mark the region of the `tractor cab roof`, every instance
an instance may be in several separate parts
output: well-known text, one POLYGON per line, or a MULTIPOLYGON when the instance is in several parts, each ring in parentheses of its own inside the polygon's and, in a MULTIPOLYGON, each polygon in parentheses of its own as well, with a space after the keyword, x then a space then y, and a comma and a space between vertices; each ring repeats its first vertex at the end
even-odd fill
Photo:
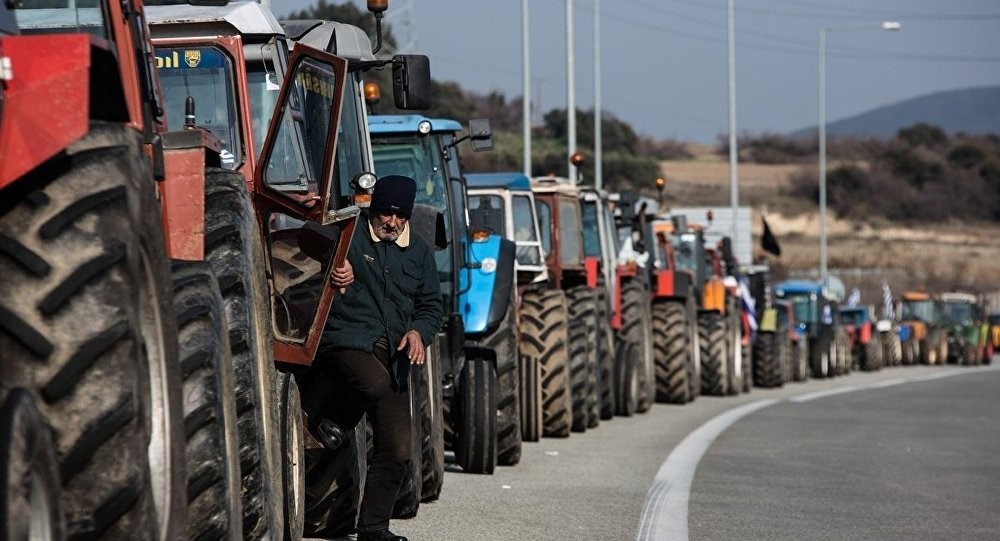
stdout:
POLYGON ((930 295, 925 292, 915 291, 908 292, 904 292, 902 295, 902 299, 906 301, 927 301, 931 300, 930 295))
POLYGON ((791 280, 777 283, 774 288, 775 295, 779 297, 795 296, 800 295, 812 295, 821 296, 822 292, 821 286, 816 282, 801 280, 791 280))
POLYGON ((470 173, 465 175, 468 187, 484 189, 492 188, 507 189, 514 191, 526 191, 531 189, 531 183, 528 177, 522 173, 516 172, 494 172, 490 173, 470 173))
POLYGON ((389 134, 446 133, 455 133, 463 130, 463 126, 455 120, 438 118, 429 118, 422 115, 375 115, 368 118, 369 129, 372 135, 389 134), (421 129, 421 123, 427 122, 421 129))
POLYGON ((971 294, 962 292, 948 292, 940 294, 940 299, 945 302, 976 304, 977 301, 975 296, 971 294))
MULTIPOLYGON (((223 6, 195 6, 187 4, 154 6, 145 6, 145 12, 149 26, 184 25, 184 35, 204 35, 208 29, 219 35, 241 35, 245 36, 256 35, 267 36, 284 35, 284 31, 270 10, 255 2, 232 2, 223 6)), ((171 33, 179 37, 179 33, 171 33)))
POLYGON ((572 184, 568 178, 551 175, 534 177, 531 182, 532 190, 536 193, 557 193, 569 195, 573 197, 579 197, 580 189, 576 186, 572 184))
POLYGON ((372 61, 376 60, 372 50, 371 42, 366 32, 360 28, 352 25, 338 22, 312 19, 313 20, 298 20, 282 21, 281 25, 290 39, 308 46, 334 54, 350 61, 372 61))

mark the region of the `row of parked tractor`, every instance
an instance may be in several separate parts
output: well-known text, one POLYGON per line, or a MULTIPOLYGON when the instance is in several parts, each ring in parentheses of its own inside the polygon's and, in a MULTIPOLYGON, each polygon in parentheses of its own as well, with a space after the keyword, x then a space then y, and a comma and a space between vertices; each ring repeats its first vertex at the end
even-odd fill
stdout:
MULTIPOLYGON (((812 376, 829 377, 859 366, 895 362, 939 362, 953 354, 972 355, 972 338, 944 343, 935 298, 926 310, 904 298, 898 323, 841 314, 817 286, 767 285, 766 273, 740 268, 727 239, 706 244, 705 228, 681 217, 658 215, 631 193, 607 193, 580 180, 506 173, 465 174, 459 149, 488 150, 492 142, 488 122, 371 114, 379 93, 365 86, 374 70, 391 69, 394 103, 399 110, 423 110, 430 105, 429 59, 420 55, 377 56, 382 37, 336 21, 280 21, 258 3, 193 0, 144 7, 139 0, 0 4, 0 453, 5 473, 0 508, 7 538, 181 539, 295 539, 349 534, 354 528, 372 440, 366 421, 356 426, 348 444, 331 451, 314 444, 302 408, 317 392, 312 366, 335 293, 328 277, 342 262, 377 177, 400 173, 418 181, 411 229, 433 246, 447 315, 424 368, 411 371, 412 458, 393 513, 406 518, 442 492, 446 457, 465 472, 483 474, 519 461, 523 443, 585 431, 613 418, 646 412, 657 402, 684 404, 703 394, 728 395, 812 376), (877 349, 875 336, 898 336, 877 349)), ((388 2, 371 0, 367 4, 378 26, 388 2)))

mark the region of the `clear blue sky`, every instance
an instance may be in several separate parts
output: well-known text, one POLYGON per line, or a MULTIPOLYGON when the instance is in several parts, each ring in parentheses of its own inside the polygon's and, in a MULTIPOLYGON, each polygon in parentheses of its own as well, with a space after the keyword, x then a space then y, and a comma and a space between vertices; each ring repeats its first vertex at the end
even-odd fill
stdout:
MULTIPOLYGON (((827 63, 827 117, 831 121, 901 100, 941 90, 1000 85, 1000 0, 736 0, 736 71, 738 132, 785 132, 816 124, 818 113, 818 30, 893 19, 904 25, 899 33, 875 30, 829 31, 827 63)), ((727 103, 725 0, 601 0, 603 108, 633 125, 642 134, 711 143, 728 130, 727 103)), ((400 32, 417 44, 417 52, 429 55, 435 79, 459 81, 465 88, 482 92, 500 90, 510 97, 521 95, 521 2, 517 0, 390 0, 389 14, 410 9, 409 25, 400 32)), ((543 110, 565 106, 565 0, 530 0, 532 92, 543 110)), ((586 110, 593 105, 593 0, 575 0, 577 106, 586 110)), ((274 0, 274 11, 279 15, 314 4, 313 0, 274 0)))

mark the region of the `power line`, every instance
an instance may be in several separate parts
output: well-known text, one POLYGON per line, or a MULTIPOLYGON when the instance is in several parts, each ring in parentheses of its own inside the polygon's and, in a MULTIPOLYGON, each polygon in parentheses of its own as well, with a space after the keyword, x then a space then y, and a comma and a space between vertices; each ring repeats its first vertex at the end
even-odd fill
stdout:
MULTIPOLYGON (((908 13, 902 10, 898 11, 889 11, 865 9, 857 9, 827 6, 822 4, 797 0, 790 0, 786 3, 799 7, 806 5, 824 9, 841 11, 841 14, 832 14, 791 10, 780 10, 740 6, 740 12, 804 19, 828 19, 857 20, 867 16, 890 17, 896 20, 931 20, 940 21, 944 20, 965 21, 1000 20, 1000 13, 982 13, 978 14, 966 13, 943 13, 939 14, 925 13, 908 13)), ((718 5, 714 2, 709 3, 695 0, 665 0, 669 3, 692 6, 704 9, 718 9, 718 5)))
MULTIPOLYGON (((828 55, 832 57, 852 59, 928 62, 981 63, 1000 63, 1000 56, 964 55, 940 55, 911 53, 841 46, 828 48, 828 55)), ((741 48, 805 56, 816 56, 811 41, 787 38, 767 33, 743 30, 736 34, 741 48), (796 47, 784 47, 776 45, 749 42, 739 37, 744 34, 751 35, 784 43, 796 47)), ((680 30, 664 25, 629 19, 614 13, 602 11, 602 16, 618 23, 684 38, 723 45, 725 41, 720 37, 711 36, 680 30)))

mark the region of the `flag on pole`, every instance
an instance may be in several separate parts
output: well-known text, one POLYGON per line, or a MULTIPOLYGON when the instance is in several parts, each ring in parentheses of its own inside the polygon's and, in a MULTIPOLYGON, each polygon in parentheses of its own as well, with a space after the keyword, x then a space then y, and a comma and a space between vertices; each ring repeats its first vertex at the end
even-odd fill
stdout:
POLYGON ((894 319, 894 310, 891 291, 887 282, 883 282, 882 287, 883 313, 883 317, 887 319, 894 319))
POLYGON ((765 251, 770 253, 780 258, 781 253, 781 249, 777 240, 763 216, 761 216, 763 227, 763 232, 761 240, 761 248, 765 251))
POLYGON ((746 315, 749 327, 751 331, 751 339, 755 336, 758 325, 755 310, 756 312, 755 300, 750 292, 746 278, 742 276, 738 278, 738 288, 741 301, 741 312, 746 315))
POLYGON ((861 293, 858 288, 853 288, 850 293, 846 302, 847 306, 853 308, 858 308, 861 304, 861 293))

